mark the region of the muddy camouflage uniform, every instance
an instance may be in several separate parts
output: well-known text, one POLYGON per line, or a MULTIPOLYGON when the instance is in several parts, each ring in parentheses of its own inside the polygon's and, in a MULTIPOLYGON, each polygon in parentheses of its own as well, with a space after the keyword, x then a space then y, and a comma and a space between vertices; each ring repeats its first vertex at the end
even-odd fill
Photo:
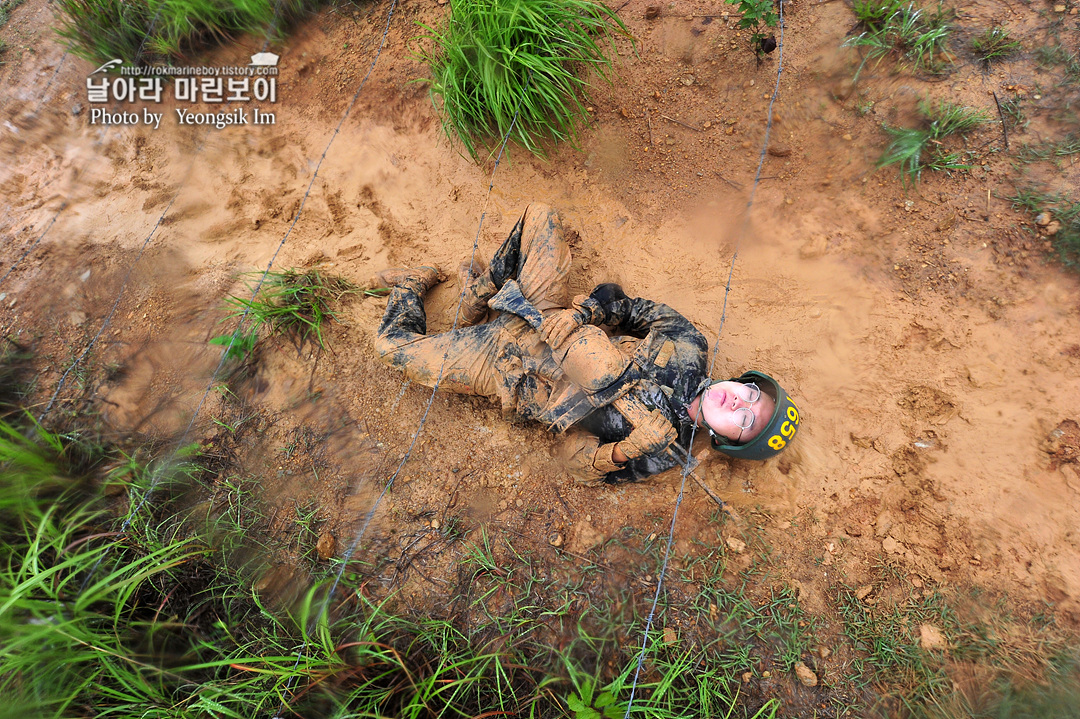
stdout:
MULTIPOLYGON (((561 451, 568 469, 579 481, 617 483, 640 479, 669 469, 681 463, 670 450, 632 460, 606 475, 593 468, 593 459, 601 445, 626 439, 634 427, 609 402, 624 395, 662 413, 678 432, 677 444, 688 450, 693 425, 686 408, 709 383, 706 367, 707 342, 701 333, 684 317, 666 305, 639 298, 628 298, 617 284, 603 284, 592 290, 588 323, 612 327, 612 341, 629 359, 627 371, 609 388, 590 394, 568 380, 535 330, 515 314, 499 313, 489 322, 428 336, 421 287, 407 281, 393 289, 375 343, 382 360, 403 370, 410 380, 432 387, 445 361, 440 387, 454 392, 499 398, 505 415, 542 422, 552 431, 566 434, 561 451)), ((496 288, 511 278, 518 281, 525 298, 544 313, 570 306, 567 279, 571 258, 560 219, 551 207, 531 203, 491 261, 489 272, 496 288)))

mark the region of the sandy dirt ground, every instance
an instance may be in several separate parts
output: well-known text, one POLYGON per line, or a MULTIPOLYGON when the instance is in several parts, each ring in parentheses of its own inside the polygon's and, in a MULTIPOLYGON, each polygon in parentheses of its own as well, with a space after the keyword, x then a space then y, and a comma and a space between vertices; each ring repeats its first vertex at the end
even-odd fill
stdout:
MULTIPOLYGON (((1010 138, 1014 145, 1063 132, 1053 71, 1039 69, 1027 53, 986 71, 961 48, 954 72, 940 79, 893 72, 891 61, 864 71, 857 93, 849 85, 859 57, 840 46, 855 20, 844 3, 790 5, 770 153, 748 222, 744 212, 762 142, 779 53, 757 63, 722 5, 675 0, 649 20, 643 0, 628 0, 618 11, 638 40, 636 55, 623 39, 614 85, 597 85, 579 150, 561 145, 546 162, 514 147, 497 171, 479 235, 479 252, 490 255, 530 200, 558 207, 573 236, 575 291, 606 280, 679 309, 719 346, 714 376, 727 377, 756 366, 779 378, 804 411, 802 434, 783 457, 763 464, 733 461, 696 446, 700 477, 769 539, 782 577, 797 584, 810 610, 824 608, 831 586, 870 582, 884 559, 920 587, 981 585, 1021 603, 1048 604, 1073 620, 1080 618, 1080 475, 1077 454, 1080 384, 1080 281, 1045 258, 1045 238, 1006 199, 1025 177, 1058 189, 1078 186, 1074 164, 1014 167, 1004 151, 991 93, 1027 100, 1031 126, 1010 138), (969 173, 929 176, 905 193, 893 168, 874 168, 886 140, 880 125, 912 122, 916 98, 930 96, 975 105, 996 118, 967 140, 976 162, 969 173), (727 276, 738 249, 721 332, 727 276)), ((493 163, 473 164, 446 141, 423 83, 410 39, 448 10, 430 1, 403 0, 377 66, 337 136, 334 131, 379 45, 387 4, 346 6, 305 21, 283 45, 275 125, 214 130, 178 126, 171 99, 151 109, 167 113, 159 129, 90 125, 85 87, 91 64, 66 56, 51 34, 52 12, 44 0, 28 0, 1 32, 11 45, 0 68, 0 260, 3 273, 44 233, 44 238, 0 285, 0 325, 7 336, 34 343, 50 366, 38 381, 46 397, 119 301, 85 372, 72 373, 62 397, 92 386, 94 405, 116 429, 165 436, 184 429, 221 354, 205 341, 219 332, 224 297, 241 289, 237 273, 266 268, 302 205, 303 211, 273 263, 277 268, 321 265, 359 283, 384 266, 436 263, 451 271, 470 252, 484 206, 493 163), (330 138, 334 141, 306 198, 307 185, 330 138)), ((578 488, 549 455, 554 441, 539 427, 510 425, 487 400, 439 395, 414 450, 359 547, 360 557, 401 552, 398 538, 468 509, 554 555, 549 540, 582 557, 627 525, 647 534, 666 531, 679 487, 678 471, 627 487, 578 488)), ((261 346, 257 374, 237 390, 265 418, 250 436, 262 447, 266 493, 315 501, 340 555, 410 442, 431 395, 375 361, 372 341, 385 299, 347 301, 326 353, 316 356, 281 343, 261 346)), ((978 0, 961 7, 957 42, 994 22, 1004 22, 1026 43, 1046 36, 1046 8, 978 0)), ((696 538, 716 540, 706 522, 716 505, 691 482, 680 510, 675 547, 689 553, 696 538)), ((452 277, 429 296, 431 329, 445 328, 459 289, 452 277)), ((191 64, 244 64, 261 41, 242 39, 191 64)), ((219 434, 226 402, 213 393, 194 435, 219 434)))

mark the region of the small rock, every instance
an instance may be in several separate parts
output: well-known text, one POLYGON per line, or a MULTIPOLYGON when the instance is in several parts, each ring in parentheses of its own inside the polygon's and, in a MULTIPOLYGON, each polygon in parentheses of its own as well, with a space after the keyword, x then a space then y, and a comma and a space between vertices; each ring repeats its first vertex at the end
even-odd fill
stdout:
POLYGON ((856 523, 847 523, 844 528, 845 533, 852 537, 861 537, 863 533, 863 529, 862 526, 856 523))
POLYGON ((873 587, 870 585, 863 585, 856 590, 856 596, 857 600, 863 600, 873 591, 873 587))
POLYGON ((76 116, 80 115, 83 109, 82 103, 75 103, 71 109, 72 114, 76 116))
POLYGON ((900 544, 891 536, 887 536, 882 542, 882 549, 888 553, 898 553, 900 550, 900 544))
POLYGON ((879 537, 885 537, 893 526, 893 522, 891 514, 888 510, 886 510, 879 514, 875 522, 875 534, 879 537))
POLYGON ((1061 223, 1057 220, 1053 220, 1045 226, 1045 234, 1048 236, 1054 236, 1059 232, 1061 227, 1061 223))
POLYGON ((337 547, 337 543, 336 539, 332 533, 328 531, 324 531, 319 537, 316 545, 316 549, 319 557, 324 560, 331 558, 336 553, 337 547))
POLYGON ((548 540, 549 545, 557 548, 563 546, 564 540, 562 534, 556 532, 549 535, 548 540))
POLYGON ((654 20, 660 16, 660 10, 659 6, 647 6, 645 11, 644 16, 646 20, 654 20))
POLYGON ((1053 9, 1055 13, 1064 13, 1066 10, 1066 6, 1063 4, 1056 4, 1053 9))
POLYGON ((752 676, 751 672, 744 672, 742 675, 742 681, 743 683, 747 683, 751 680, 752 676))
POLYGON ((575 529, 572 548, 579 551, 586 551, 601 544, 605 538, 604 534, 591 525, 588 521, 577 523, 575 529))
POLYGON ((80 282, 84 283, 88 280, 91 275, 91 271, 92 270, 88 269, 82 273, 79 277, 80 282))
POLYGON ((762 677, 766 679, 770 678, 771 676, 771 671, 765 671, 763 672, 762 673, 762 677))
POLYGON ((925 650, 942 650, 947 649, 947 643, 940 629, 930 624, 922 624, 920 627, 920 646, 925 650))
POLYGON ((678 639, 677 634, 673 628, 669 627, 665 627, 663 631, 663 640, 665 644, 670 645, 676 643, 678 639))
POLYGON ((800 247, 798 252, 801 259, 811 259, 823 256, 828 251, 828 239, 823 235, 816 235, 809 239, 800 247))
POLYGON ((1035 224, 1041 227, 1045 227, 1049 225, 1051 221, 1051 217, 1049 213, 1044 212, 1037 215, 1035 219, 1035 224))
POLYGON ((712 125, 711 121, 705 121, 703 124, 704 129, 710 129, 712 125))
POLYGON ((775 143, 770 143, 767 151, 769 155, 777 157, 789 157, 792 153, 791 148, 783 144, 775 143))
POLYGON ((694 84, 695 78, 693 75, 690 75, 681 79, 682 84, 686 86, 690 86, 694 84))
POLYGON ((795 664, 795 672, 801 684, 808 687, 815 687, 818 683, 818 677, 813 671, 806 666, 804 662, 800 661, 795 664))
POLYGON ((729 537, 725 540, 728 547, 735 553, 743 553, 746 549, 746 543, 739 539, 734 537, 729 537))
POLYGON ((824 646, 818 647, 818 654, 821 659, 826 660, 831 656, 832 652, 831 648, 824 646))
POLYGON ((853 140, 853 136, 849 133, 845 133, 842 137, 842 139, 846 141, 850 141, 853 140))
POLYGON ((76 310, 69 313, 69 319, 73 326, 79 326, 87 321, 87 317, 86 313, 78 310, 76 310))
POLYGON ((504 510, 507 508, 508 504, 507 500, 503 499, 504 500, 500 500, 499 505, 498 504, 500 510, 504 510))
POLYGON ((431 528, 437 530, 441 527, 441 521, 437 518, 431 519, 430 526, 431 528))
POLYGON ((668 137, 665 141, 667 145, 672 146, 676 144, 676 140, 674 138, 668 137))

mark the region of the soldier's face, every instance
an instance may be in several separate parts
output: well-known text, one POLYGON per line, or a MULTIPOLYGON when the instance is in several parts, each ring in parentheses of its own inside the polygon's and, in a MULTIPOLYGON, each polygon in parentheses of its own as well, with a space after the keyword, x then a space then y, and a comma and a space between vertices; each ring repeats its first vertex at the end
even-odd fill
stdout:
POLYGON ((733 442, 744 443, 751 441, 764 429, 775 408, 775 401, 765 392, 756 392, 748 385, 733 381, 722 381, 709 386, 702 394, 700 404, 702 417, 706 425, 715 433, 733 442))

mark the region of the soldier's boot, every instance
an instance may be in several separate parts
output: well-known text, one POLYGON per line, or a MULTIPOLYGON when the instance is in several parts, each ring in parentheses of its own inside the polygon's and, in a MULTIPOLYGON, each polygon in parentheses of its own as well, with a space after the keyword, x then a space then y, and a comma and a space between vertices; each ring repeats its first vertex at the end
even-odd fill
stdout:
POLYGON ((463 327, 474 325, 480 322, 486 317, 488 310, 487 300, 496 294, 497 289, 492 279, 486 263, 479 257, 471 261, 466 258, 459 267, 458 274, 460 286, 464 288, 464 296, 462 300, 458 325, 463 327))
POLYGON ((430 266, 421 266, 414 268, 392 268, 384 270, 376 274, 368 284, 371 289, 379 288, 406 287, 413 290, 423 297, 432 287, 444 279, 438 267, 430 266))

